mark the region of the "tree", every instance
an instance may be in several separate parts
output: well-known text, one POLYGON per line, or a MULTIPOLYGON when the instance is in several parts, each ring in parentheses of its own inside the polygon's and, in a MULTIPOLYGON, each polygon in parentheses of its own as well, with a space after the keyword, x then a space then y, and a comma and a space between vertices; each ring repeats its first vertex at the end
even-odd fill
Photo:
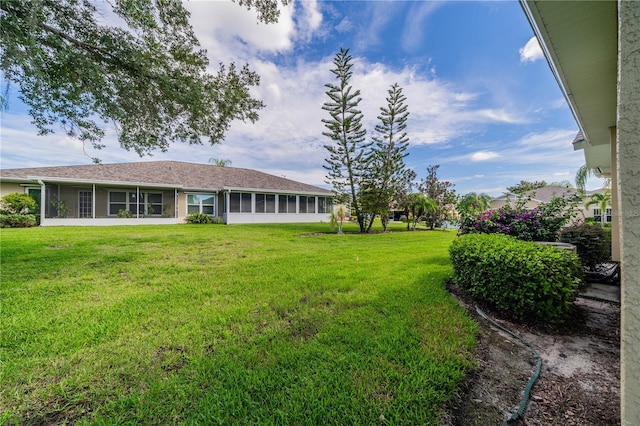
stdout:
POLYGON ((471 192, 459 198, 456 204, 456 208, 459 214, 463 217, 472 215, 483 212, 487 210, 491 207, 491 197, 487 194, 482 193, 478 194, 474 192, 471 192))
POLYGON ((537 189, 544 187, 549 185, 544 181, 536 181, 532 182, 523 180, 521 180, 519 184, 512 186, 506 188, 511 193, 515 194, 520 195, 524 194, 525 192, 537 189))
MULTIPOLYGON (((233 64, 220 64, 216 74, 207 73, 208 60, 188 21, 189 15, 180 0, 116 0, 101 4, 110 5, 125 25, 104 25, 93 0, 2 0, 0 4, 0 20, 2 47, 0 66, 7 84, 14 83, 19 86, 20 98, 29 107, 33 121, 41 135, 52 133, 54 124, 58 124, 70 135, 99 149, 103 147, 100 142, 105 133, 104 123, 113 123, 122 148, 135 151, 141 156, 157 149, 164 151, 174 142, 202 143, 201 136, 213 144, 221 142, 233 119, 255 122, 264 103, 250 96, 250 87, 259 85, 259 76, 246 65, 240 68, 233 64)), ((278 18, 277 0, 239 0, 239 4, 257 10, 259 19, 265 22, 275 22, 278 18)), ((0 100, 6 105, 6 94, 0 100)))
POLYGON ((330 138, 331 142, 325 145, 329 155, 324 166, 327 171, 327 183, 332 185, 336 195, 336 203, 350 202, 351 212, 356 215, 361 232, 365 232, 365 215, 361 207, 360 192, 364 167, 368 161, 368 149, 371 143, 365 143, 366 130, 362 126, 363 113, 357 108, 361 101, 360 90, 353 90, 349 82, 352 75, 352 59, 348 49, 341 48, 335 57, 333 62, 335 66, 331 71, 338 80, 338 84, 325 84, 329 100, 323 104, 322 109, 329 113, 331 119, 321 119, 328 131, 323 132, 324 136, 330 138))
POLYGON ((428 213, 436 211, 438 208, 437 202, 421 193, 411 193, 406 199, 406 203, 404 207, 406 218, 407 216, 407 230, 415 230, 418 222, 428 213))
POLYGON ((209 159, 209 163, 212 164, 213 164, 219 167, 223 167, 228 166, 232 164, 232 161, 227 159, 217 158, 212 158, 214 157, 210 158, 209 159))
POLYGON ((402 90, 396 82, 388 91, 387 106, 380 108, 381 112, 377 118, 381 122, 374 127, 377 135, 372 138, 374 142, 366 169, 364 181, 363 208, 371 215, 367 230, 369 232, 376 214, 380 215, 384 231, 386 231, 390 211, 395 198, 405 185, 408 171, 403 159, 408 155, 407 151, 409 139, 405 131, 407 119, 409 114, 407 105, 405 105, 406 97, 402 94, 402 90))
POLYGON ((453 183, 446 181, 440 181, 437 177, 437 171, 440 165, 431 165, 427 167, 427 176, 420 184, 420 191, 430 198, 435 201, 437 205, 437 209, 430 211, 425 214, 427 225, 430 229, 441 226, 446 221, 451 218, 457 197, 453 188, 453 183))
POLYGON ((600 220, 601 224, 606 223, 606 212, 607 206, 611 206, 611 190, 606 187, 602 193, 597 192, 590 195, 590 200, 584 204, 586 208, 588 208, 594 205, 598 206, 600 213, 600 220))
MULTIPOLYGON (((575 186, 580 192, 584 193, 586 187, 586 183, 589 177, 595 176, 595 169, 590 168, 585 164, 580 167, 576 173, 575 180, 575 186)), ((610 186, 610 178, 606 178, 604 185, 606 187, 610 186)))

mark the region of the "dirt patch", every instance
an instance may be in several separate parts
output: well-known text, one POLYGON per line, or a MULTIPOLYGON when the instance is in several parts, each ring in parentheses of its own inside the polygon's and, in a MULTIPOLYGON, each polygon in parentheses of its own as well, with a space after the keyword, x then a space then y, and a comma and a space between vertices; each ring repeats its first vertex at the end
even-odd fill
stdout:
MULTIPOLYGON (((619 338, 620 310, 617 304, 578 297, 575 303, 577 309, 573 319, 564 326, 552 328, 514 322, 485 306, 479 306, 489 316, 501 325, 511 330, 529 342, 542 358, 542 368, 538 379, 531 390, 530 399, 523 417, 512 424, 517 425, 620 425, 620 399, 619 338)), ((450 291, 476 319, 480 326, 477 351, 478 368, 470 376, 443 424, 460 426, 500 424, 507 419, 517 410, 525 388, 535 369, 536 359, 532 352, 520 342, 492 325, 476 313, 476 305, 464 292, 454 286, 450 286, 450 291)))

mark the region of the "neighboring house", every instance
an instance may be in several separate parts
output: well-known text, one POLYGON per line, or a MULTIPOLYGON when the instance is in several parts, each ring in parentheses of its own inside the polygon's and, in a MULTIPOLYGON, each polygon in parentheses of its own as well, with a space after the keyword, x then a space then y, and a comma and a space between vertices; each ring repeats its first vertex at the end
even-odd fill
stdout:
MULTIPOLYGON (((522 197, 529 199, 525 202, 525 207, 531 209, 535 208, 542 204, 549 202, 554 197, 570 196, 577 193, 577 189, 561 186, 546 186, 538 189, 525 192, 522 197)), ((578 211, 577 219, 585 219, 592 218, 597 222, 601 222, 601 215, 599 206, 593 205, 587 207, 586 204, 591 200, 590 195, 597 193, 603 193, 604 189, 597 189, 599 190, 586 191, 585 196, 582 201, 576 208, 578 211)), ((491 200, 491 208, 496 209, 508 204, 513 204, 520 198, 517 194, 507 193, 491 200)), ((605 222, 612 222, 611 206, 607 206, 605 222)))
POLYGON ((11 169, 0 170, 0 196, 15 192, 27 192, 40 201, 41 226, 80 225, 162 224, 183 222, 188 214, 201 213, 220 218, 227 224, 250 223, 318 222, 329 220, 333 195, 331 191, 284 178, 248 169, 172 161, 147 162, 11 169))
POLYGON ((521 4, 556 79, 576 119, 580 132, 573 145, 584 152, 586 165, 602 176, 611 178, 612 206, 612 255, 614 260, 620 260, 621 269, 621 425, 640 425, 640 316, 640 1, 557 1, 521 0, 521 4))

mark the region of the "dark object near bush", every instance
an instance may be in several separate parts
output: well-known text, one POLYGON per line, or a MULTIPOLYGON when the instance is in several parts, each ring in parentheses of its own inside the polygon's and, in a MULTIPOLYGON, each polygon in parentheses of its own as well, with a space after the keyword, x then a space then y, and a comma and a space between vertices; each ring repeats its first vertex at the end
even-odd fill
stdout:
POLYGON ((33 227, 37 225, 37 220, 35 215, 31 214, 0 214, 0 228, 14 228, 33 227))
POLYGON ((188 215, 186 218, 186 222, 192 224, 210 224, 214 223, 214 221, 212 217, 206 214, 200 213, 195 213, 188 215))
POLYGON ((509 236, 498 234, 469 234, 457 238, 451 245, 449 250, 457 284, 468 291, 473 297, 486 302, 521 319, 530 319, 556 323, 563 322, 571 312, 578 288, 582 282, 583 272, 577 255, 569 251, 530 242, 521 241, 509 236))
MULTIPOLYGON (((607 234, 607 230, 598 225, 585 223, 577 226, 573 226, 562 230, 559 238, 561 242, 569 243, 576 246, 577 253, 584 267, 594 271, 597 265, 609 261, 611 256, 610 238, 607 234)), ((610 236, 610 229, 608 233, 610 236)))

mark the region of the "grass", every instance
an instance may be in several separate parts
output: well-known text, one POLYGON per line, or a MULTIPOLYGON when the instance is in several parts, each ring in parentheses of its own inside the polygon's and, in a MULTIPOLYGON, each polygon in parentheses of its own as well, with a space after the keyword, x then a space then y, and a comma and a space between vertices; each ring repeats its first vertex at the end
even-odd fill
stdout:
POLYGON ((328 231, 326 224, 218 226, 214 225, 5 229, 1 230, 0 422, 10 424, 34 423, 127 424, 321 424, 325 425, 438 424, 447 403, 474 362, 472 356, 476 326, 443 287, 451 271, 447 250, 455 234, 441 231, 404 232, 367 235, 315 235, 328 231))

